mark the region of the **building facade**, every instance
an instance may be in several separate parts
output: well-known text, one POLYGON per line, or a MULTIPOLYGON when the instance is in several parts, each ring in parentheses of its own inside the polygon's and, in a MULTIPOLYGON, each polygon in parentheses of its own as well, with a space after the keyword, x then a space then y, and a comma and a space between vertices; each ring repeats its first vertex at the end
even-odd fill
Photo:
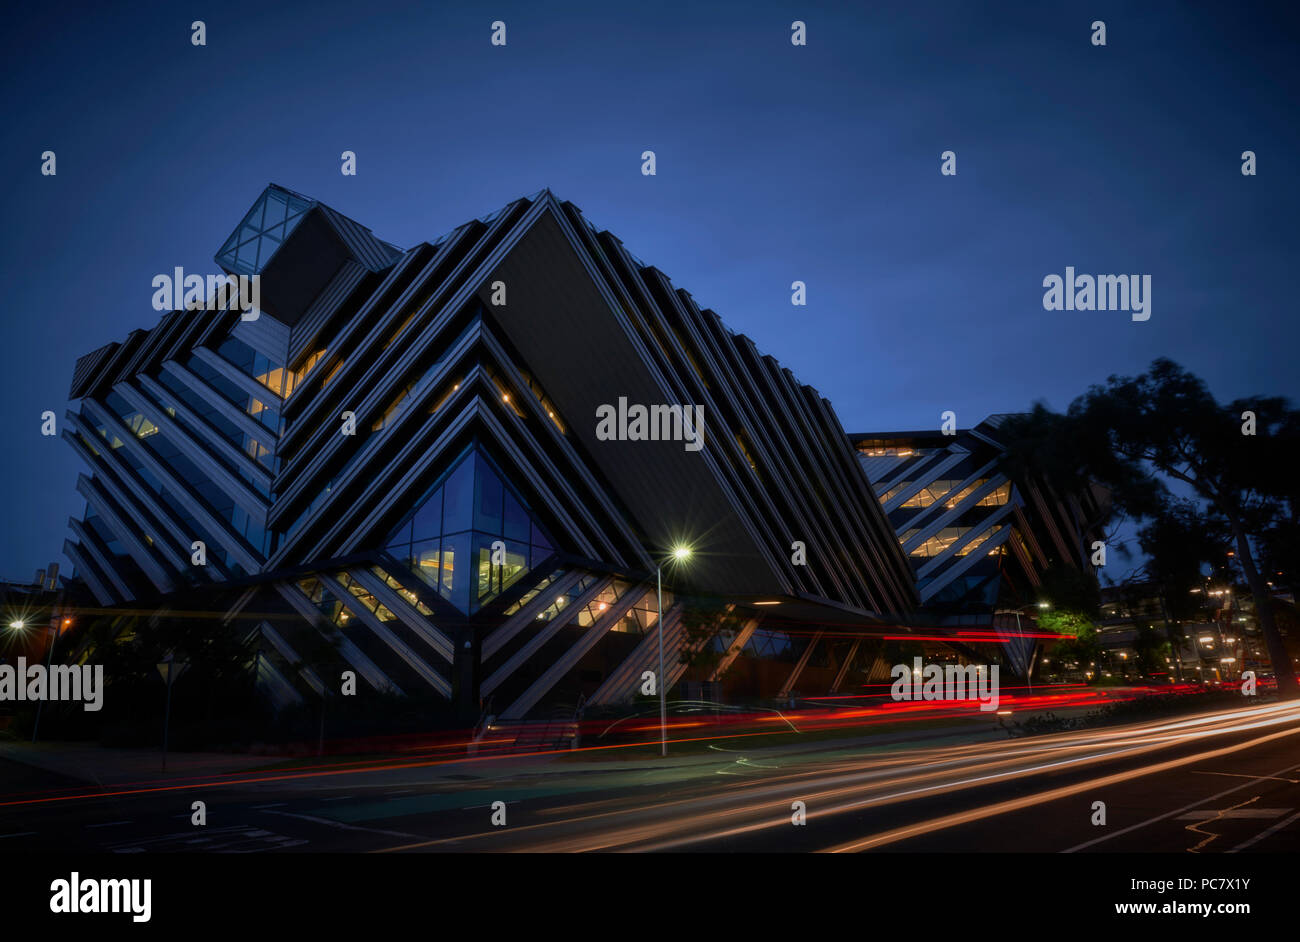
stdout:
POLYGON ((694 613, 707 610, 755 635, 764 616, 863 633, 912 612, 920 600, 907 554, 916 540, 901 542, 829 403, 578 211, 546 190, 414 247, 401 250, 319 201, 274 185, 262 192, 214 258, 225 274, 259 279, 259 311, 178 309, 77 361, 63 436, 88 467, 76 485, 87 504, 63 548, 105 613, 213 611, 255 645, 259 684, 277 704, 323 696, 345 669, 370 691, 445 699, 467 717, 485 709, 514 720, 573 703, 608 704, 626 701, 657 662, 657 574, 663 569, 667 684, 682 679, 689 660, 679 652, 719 643, 694 613), (682 547, 690 557, 664 565, 682 547))
POLYGON ((1093 543, 1107 514, 1105 493, 1098 488, 1059 494, 1048 482, 1023 476, 1013 479, 1004 466, 1005 441, 999 430, 1009 416, 996 414, 967 430, 851 434, 862 466, 911 564, 927 624, 951 633, 955 643, 963 644, 961 638, 1003 636, 996 644, 1010 667, 1022 677, 1031 671, 1040 640, 1030 637, 1045 574, 1055 567, 1069 567, 1094 578, 1093 543))

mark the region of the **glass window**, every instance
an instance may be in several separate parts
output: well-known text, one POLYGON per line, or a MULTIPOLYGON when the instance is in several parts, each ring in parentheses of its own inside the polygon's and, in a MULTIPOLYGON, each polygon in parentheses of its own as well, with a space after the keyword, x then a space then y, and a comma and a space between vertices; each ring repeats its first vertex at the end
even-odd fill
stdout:
POLYGON ((470 534, 466 532, 444 538, 442 542, 442 559, 440 593, 461 611, 470 612, 470 582, 472 578, 470 560, 470 534))
POLYGON ((503 532, 502 507, 504 493, 502 483, 483 458, 479 455, 476 460, 478 465, 475 483, 476 494, 474 528, 488 533, 499 534, 503 532))
POLYGON ((438 536, 443 532, 442 523, 442 509, 443 489, 439 488, 417 511, 413 518, 413 527, 412 538, 418 540, 438 536))
POLYGON ((413 571, 429 584, 441 590, 440 540, 436 539, 417 541, 412 545, 409 563, 413 571))
POLYGON ((521 576, 553 552, 551 541, 489 459, 475 448, 469 449, 445 477, 443 482, 391 533, 387 545, 391 554, 406 561, 426 582, 436 587, 442 596, 469 614, 513 584, 521 576), (493 543, 504 544, 504 556, 493 557, 493 543), (410 540, 415 541, 409 554, 406 549, 410 540))
POLYGON ((474 483, 474 461, 465 459, 457 468, 448 479, 444 487, 444 511, 443 532, 447 533, 470 529, 472 525, 472 518, 474 483))
POLYGON ((504 498, 503 533, 509 539, 524 541, 530 541, 531 518, 520 502, 511 493, 505 492, 504 498))
POLYGON ((285 190, 274 187, 268 187, 224 244, 217 256, 218 263, 229 270, 248 275, 256 274, 264 268, 279 245, 314 205, 311 201, 285 190))

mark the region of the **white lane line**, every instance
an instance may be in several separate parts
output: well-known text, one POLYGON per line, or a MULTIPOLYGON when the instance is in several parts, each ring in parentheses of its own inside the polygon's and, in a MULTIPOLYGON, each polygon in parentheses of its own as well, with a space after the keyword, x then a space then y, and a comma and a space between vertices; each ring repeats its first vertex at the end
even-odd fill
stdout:
POLYGON ((28 831, 30 832, 20 832, 2 835, 0 835, 0 839, 10 838, 15 837, 28 836, 36 834, 37 832, 28 831))
POLYGON ((120 826, 130 824, 134 822, 129 821, 122 821, 106 823, 91 824, 84 826, 89 829, 92 828, 98 828, 120 826))
POLYGON ((287 803, 281 802, 266 804, 256 806, 252 806, 252 810, 261 810, 269 808, 280 807, 284 806, 287 803))
POLYGON ((346 800, 352 799, 355 796, 350 795, 344 796, 320 799, 324 802, 328 802, 346 800))
POLYGON ((1298 767, 1289 765, 1271 775, 1251 779, 1217 794, 1190 803, 1174 810, 1138 823, 1110 834, 1090 840, 1061 851, 1063 853, 1072 853, 1114 838, 1162 820, 1170 818, 1247 787, 1258 781, 1282 776, 1298 767))
POLYGON ((1246 848, 1283 829, 1298 819, 1300 819, 1300 812, 1297 813, 1273 825, 1259 834, 1230 849, 1227 853, 1235 853, 1246 848))

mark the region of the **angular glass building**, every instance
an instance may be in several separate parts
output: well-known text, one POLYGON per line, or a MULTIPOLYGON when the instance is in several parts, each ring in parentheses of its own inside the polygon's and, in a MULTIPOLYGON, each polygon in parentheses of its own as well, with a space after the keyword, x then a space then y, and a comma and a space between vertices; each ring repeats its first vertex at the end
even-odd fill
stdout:
POLYGON ((914 571, 920 599, 929 621, 938 627, 952 629, 956 643, 963 628, 1005 633, 1002 654, 1021 677, 1029 670, 1035 645, 1016 630, 1036 608, 1044 575, 1053 567, 1067 567, 1092 576, 1092 543, 1106 514, 1107 494, 1096 486, 1074 493, 1058 493, 1049 482, 1024 476, 1013 480, 1003 468, 1004 443, 999 430, 1008 416, 996 414, 967 430, 852 434, 851 440, 914 571))
MULTIPOLYGON (((77 360, 64 436, 88 467, 76 485, 87 506, 64 545, 80 580, 108 612, 206 610, 256 645, 259 684, 277 704, 295 703, 335 688, 340 665, 371 690, 446 698, 468 717, 486 709, 511 720, 573 702, 614 703, 629 699, 657 660, 655 572, 676 546, 691 548, 689 561, 665 567, 664 626, 670 686, 686 675, 690 649, 720 648, 714 679, 760 641, 797 666, 808 661, 824 625, 849 636, 900 617, 974 572, 914 581, 915 534, 900 543, 890 513, 910 496, 893 493, 883 506, 829 403, 584 216, 545 190, 409 249, 395 247, 326 205, 276 185, 262 192, 214 258, 225 273, 260 278, 260 314, 250 321, 237 310, 179 311, 77 360), (629 402, 661 417, 699 407, 703 447, 627 427, 616 437, 600 433, 599 414, 629 402), (714 637, 724 619, 741 631, 714 637)), ((789 690, 791 671, 750 675, 755 696, 789 690)), ((981 483, 972 500, 995 494, 981 483)), ((1004 544, 990 536, 980 554, 1004 544)))

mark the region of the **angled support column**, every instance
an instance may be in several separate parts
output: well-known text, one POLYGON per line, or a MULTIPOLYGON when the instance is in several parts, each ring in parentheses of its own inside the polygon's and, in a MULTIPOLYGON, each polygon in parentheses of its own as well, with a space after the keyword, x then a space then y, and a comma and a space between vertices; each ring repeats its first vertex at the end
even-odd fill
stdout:
POLYGON ((623 597, 610 606, 604 617, 597 621, 562 655, 513 703, 502 714, 502 719, 521 719, 560 680, 577 665, 583 656, 639 601, 647 597, 651 593, 641 590, 639 586, 628 587, 623 597))
POLYGON ((483 682, 481 688, 481 694, 484 698, 489 695, 517 669, 531 657, 593 600, 613 581, 608 577, 596 581, 576 599, 569 603, 524 645, 483 682))
POLYGON ((778 697, 787 697, 807 665, 813 651, 822 638, 824 631, 819 629, 805 649, 788 678, 778 693, 778 697))
POLYGON ((709 678, 710 682, 718 682, 728 670, 751 638, 763 618, 759 616, 750 619, 741 629, 718 664, 709 678))
MULTIPOLYGON (((657 671, 658 625, 651 625, 636 648, 611 672, 593 695, 586 701, 591 706, 629 701, 635 694, 645 671, 657 671)), ((675 605, 664 613, 665 648, 666 656, 670 649, 670 641, 681 613, 681 605, 675 605)))
POLYGON ((861 645, 862 640, 860 637, 855 639, 838 672, 830 691, 832 693, 838 693, 852 663, 861 645))

